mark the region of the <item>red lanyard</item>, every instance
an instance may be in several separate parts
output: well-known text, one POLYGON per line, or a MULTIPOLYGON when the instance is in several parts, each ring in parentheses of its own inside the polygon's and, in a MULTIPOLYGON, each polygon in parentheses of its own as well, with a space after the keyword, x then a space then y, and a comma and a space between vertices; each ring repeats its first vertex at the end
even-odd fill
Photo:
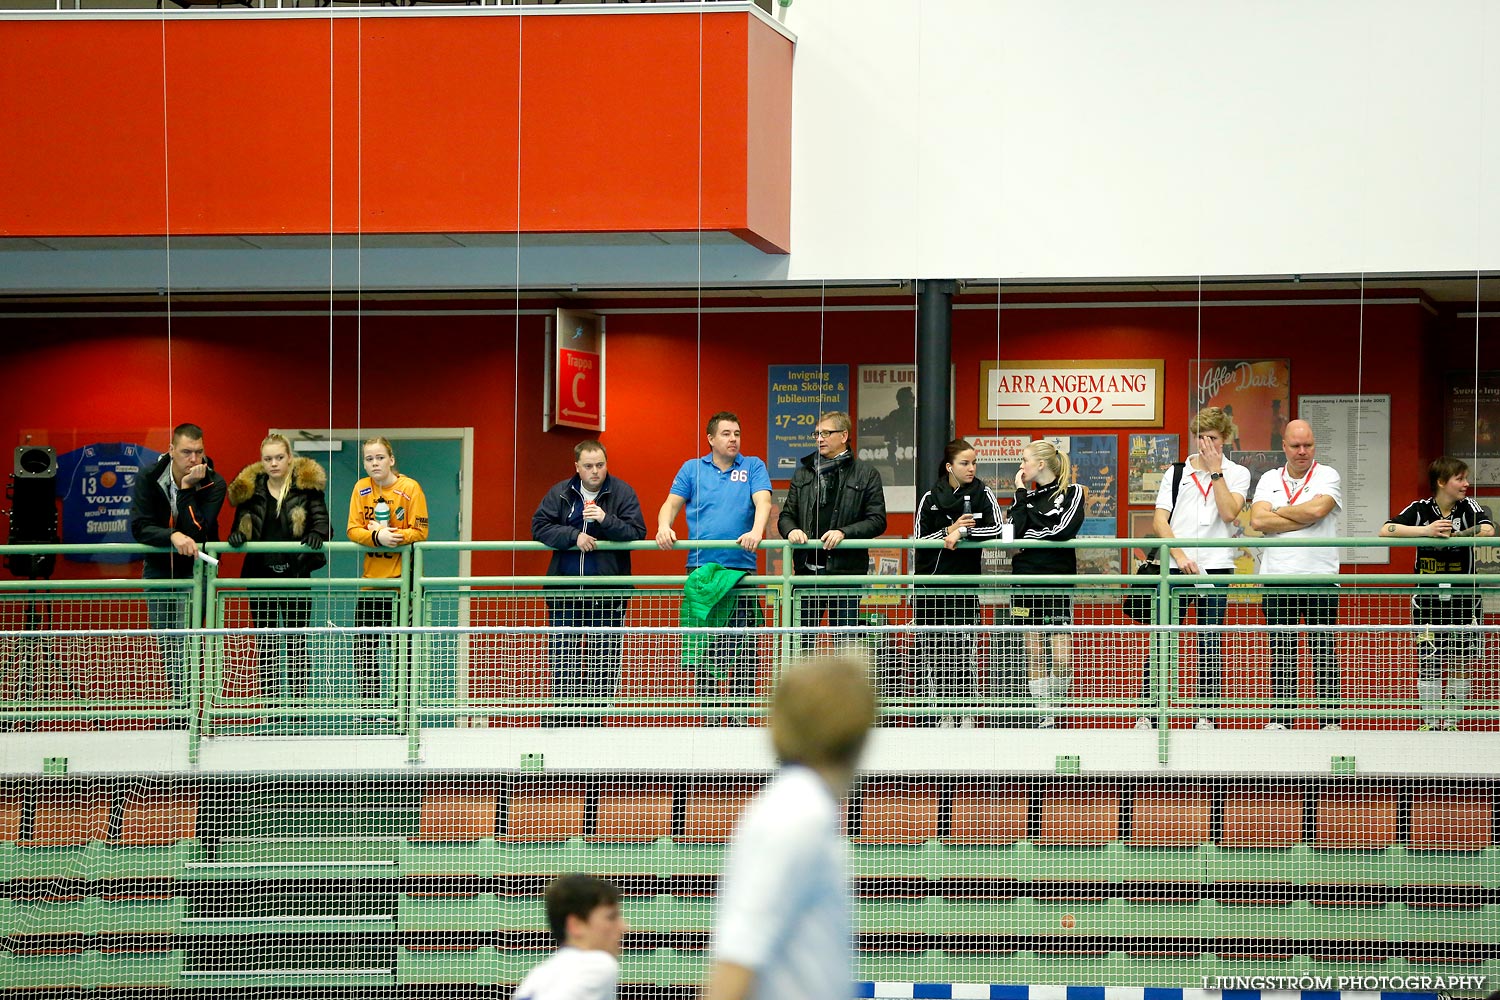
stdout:
POLYGON ((1197 472, 1195 470, 1190 476, 1195 486, 1199 491, 1206 501, 1212 490, 1212 479, 1209 480, 1209 484, 1206 487, 1199 481, 1197 472))
POLYGON ((1315 461, 1308 471, 1305 477, 1295 493, 1292 493, 1287 483, 1285 475, 1286 467, 1283 467, 1280 474, 1283 486, 1284 493, 1287 497, 1287 506, 1295 505, 1297 499, 1310 482, 1313 472, 1316 468, 1317 463, 1315 461))

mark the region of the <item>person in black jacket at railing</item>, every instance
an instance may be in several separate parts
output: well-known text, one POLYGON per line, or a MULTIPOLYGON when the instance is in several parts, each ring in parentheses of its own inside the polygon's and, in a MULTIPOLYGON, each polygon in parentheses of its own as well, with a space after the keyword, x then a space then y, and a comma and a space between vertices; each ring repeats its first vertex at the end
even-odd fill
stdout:
MULTIPOLYGON (((284 435, 272 433, 261 442, 261 459, 243 469, 229 487, 229 500, 237 509, 227 541, 236 548, 248 542, 298 542, 306 551, 247 554, 242 576, 253 579, 307 579, 327 562, 321 548, 331 535, 325 492, 328 477, 319 462, 307 456, 293 456, 290 442, 284 435)), ((312 595, 310 591, 251 590, 248 597, 253 626, 258 629, 305 628, 311 621, 312 595)), ((306 700, 312 671, 307 635, 286 635, 288 693, 293 700, 306 700)), ((268 635, 256 637, 256 656, 261 695, 270 701, 280 698, 280 667, 275 655, 277 636, 268 635)))
MULTIPOLYGON (((226 495, 226 482, 206 456, 202 427, 186 422, 173 429, 170 450, 152 468, 137 474, 132 489, 130 526, 133 538, 140 544, 173 548, 173 553, 153 553, 145 556, 144 579, 192 579, 195 559, 202 543, 219 541, 218 521, 226 495)), ((153 629, 181 629, 188 600, 184 591, 155 591, 147 594, 148 621, 153 629)), ((159 642, 170 696, 174 702, 183 696, 185 646, 181 637, 169 637, 159 642)))
MULTIPOLYGON (((598 541, 626 542, 643 540, 647 534, 637 495, 627 483, 608 474, 606 448, 596 440, 585 440, 575 445, 575 475, 553 486, 543 497, 532 520, 532 538, 554 549, 548 569, 548 576, 623 576, 631 574, 630 551, 604 551, 597 548, 598 541)), ((549 588, 546 595, 554 700, 564 703, 586 697, 602 702, 614 697, 621 675, 622 636, 618 633, 590 633, 566 630, 621 627, 629 599, 629 590, 621 589, 618 595, 567 596, 565 589, 549 588)))
MULTIPOLYGON (((915 536, 920 539, 943 539, 944 549, 920 548, 916 550, 915 575, 980 575, 982 552, 976 547, 956 548, 962 538, 981 540, 999 537, 1001 514, 996 498, 986 484, 977 477, 977 451, 966 439, 952 440, 945 448, 936 483, 920 498, 915 511, 915 536)), ((945 700, 977 699, 978 692, 973 633, 968 630, 979 622, 979 594, 949 588, 935 593, 913 594, 913 624, 920 626, 950 626, 942 630, 917 633, 918 660, 926 688, 934 697, 945 700)), ((955 723, 954 716, 942 716, 938 725, 950 729, 955 723)), ((974 716, 963 715, 961 727, 973 728, 974 716)))
MULTIPOLYGON (((822 415, 816 426, 817 451, 804 457, 793 476, 777 523, 783 539, 798 545, 817 539, 823 546, 815 550, 795 550, 792 557, 796 575, 853 575, 868 573, 868 552, 864 549, 838 549, 843 540, 878 538, 887 527, 882 479, 875 466, 857 459, 850 439, 852 424, 847 412, 833 411, 822 415)), ((805 627, 820 625, 826 612, 830 628, 857 624, 860 595, 809 588, 799 591, 799 624, 805 627)), ((810 629, 802 633, 801 644, 805 649, 814 645, 816 636, 810 629)), ((857 637, 847 632, 836 637, 836 643, 854 641, 857 637)))
MULTIPOLYGON (((1034 441, 1023 449, 1022 462, 1016 477, 1016 497, 1009 510, 1016 541, 1060 542, 1075 538, 1085 518, 1086 489, 1069 481, 1071 471, 1068 457, 1048 441, 1034 441)), ((1072 678, 1071 635, 1065 632, 1033 632, 1026 635, 1029 687, 1040 708, 1055 709, 1055 700, 1066 695, 1072 678)), ((1072 598, 1067 592, 1028 592, 1017 589, 1012 592, 1011 609, 1013 623, 1037 626, 1072 624, 1072 598)), ((1017 550, 1012 565, 1013 575, 1072 575, 1078 573, 1075 549, 1035 546, 1017 550)), ((1056 723, 1051 714, 1039 717, 1038 728, 1052 728, 1056 723)))

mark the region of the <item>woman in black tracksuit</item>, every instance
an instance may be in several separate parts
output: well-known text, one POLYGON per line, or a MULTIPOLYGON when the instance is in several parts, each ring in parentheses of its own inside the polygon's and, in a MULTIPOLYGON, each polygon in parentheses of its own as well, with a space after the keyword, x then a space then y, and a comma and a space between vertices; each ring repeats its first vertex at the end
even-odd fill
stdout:
MULTIPOLYGON (((319 463, 309 457, 293 456, 289 440, 281 434, 270 434, 261 444, 261 460, 244 468, 229 487, 228 498, 236 508, 229 544, 238 547, 246 542, 300 542, 306 551, 247 554, 242 576, 263 579, 305 579, 327 562, 320 550, 330 531, 325 493, 327 476, 319 463)), ((305 628, 310 622, 312 597, 309 591, 252 590, 249 599, 253 625, 256 629, 305 628)), ((307 698, 312 669, 306 635, 287 635, 286 639, 289 698, 300 701, 307 698)), ((261 697, 273 701, 280 697, 280 667, 274 654, 277 643, 275 636, 256 637, 261 697)))
MULTIPOLYGON (((966 536, 975 541, 999 537, 1001 514, 994 494, 977 475, 977 452, 969 442, 960 438, 947 444, 936 482, 921 498, 915 510, 915 536, 920 539, 944 539, 944 549, 921 548, 916 551, 916 575, 980 575, 982 551, 976 547, 957 548, 958 541, 966 536)), ((920 626, 954 626, 938 631, 917 633, 918 660, 924 687, 936 700, 974 700, 978 695, 972 631, 955 626, 976 626, 979 620, 979 597, 967 588, 937 587, 913 596, 913 624, 920 626)), ((939 725, 950 729, 956 722, 952 715, 942 717, 939 725)), ((962 727, 973 727, 973 716, 963 716, 962 727)))
MULTIPOLYGON (((1085 518, 1086 491, 1080 484, 1069 484, 1070 468, 1067 456, 1047 441, 1034 441, 1023 450, 1022 462, 1016 478, 1016 499, 1009 509, 1016 541, 1059 542, 1075 538, 1085 518)), ((1071 635, 1061 632, 1028 632, 1026 639, 1030 691, 1041 709, 1054 710, 1056 700, 1066 695, 1071 679, 1071 635), (1048 671, 1048 652, 1052 667, 1048 671)), ((1029 591, 1013 590, 1010 609, 1014 623, 1042 626, 1072 624, 1072 598, 1065 590, 1029 591)), ((1012 575, 1073 575, 1077 573, 1076 550, 1042 545, 1018 550, 1012 564, 1012 575)), ((1039 717, 1039 728, 1053 728, 1056 720, 1049 714, 1039 717)))

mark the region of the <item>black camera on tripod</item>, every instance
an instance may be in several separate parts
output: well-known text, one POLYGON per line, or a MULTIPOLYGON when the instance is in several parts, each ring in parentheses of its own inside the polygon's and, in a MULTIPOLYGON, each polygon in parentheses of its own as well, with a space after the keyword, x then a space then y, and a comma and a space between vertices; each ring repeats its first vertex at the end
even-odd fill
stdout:
MULTIPOLYGON (((55 498, 55 482, 57 474, 56 452, 50 447, 25 445, 15 448, 14 469, 6 489, 6 497, 10 502, 8 543, 12 545, 59 543, 57 506, 55 498)), ((55 569, 56 557, 52 555, 7 555, 4 561, 7 569, 15 576, 33 580, 50 579, 55 569)))

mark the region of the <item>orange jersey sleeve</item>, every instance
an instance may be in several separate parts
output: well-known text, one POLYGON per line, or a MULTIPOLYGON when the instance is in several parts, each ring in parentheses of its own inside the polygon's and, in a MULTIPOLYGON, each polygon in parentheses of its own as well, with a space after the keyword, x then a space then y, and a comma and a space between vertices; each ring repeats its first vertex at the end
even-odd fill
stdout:
POLYGON ((366 526, 373 517, 373 509, 375 494, 371 480, 367 477, 356 482, 351 495, 346 533, 349 540, 365 546, 373 546, 373 532, 366 526))
POLYGON ((402 533, 404 546, 427 540, 429 532, 429 519, 425 494, 419 483, 408 477, 400 476, 390 492, 394 493, 399 503, 392 499, 393 516, 391 525, 402 533))

